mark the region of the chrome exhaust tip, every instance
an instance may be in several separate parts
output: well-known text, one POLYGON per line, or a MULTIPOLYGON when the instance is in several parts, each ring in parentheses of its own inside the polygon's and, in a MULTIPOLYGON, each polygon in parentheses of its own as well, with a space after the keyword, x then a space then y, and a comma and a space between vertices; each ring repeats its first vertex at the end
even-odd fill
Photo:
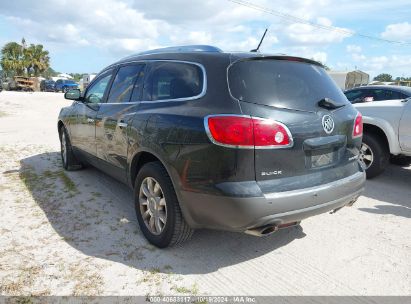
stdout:
POLYGON ((279 230, 278 226, 274 225, 268 225, 266 226, 260 227, 252 229, 246 230, 245 233, 251 235, 261 237, 270 235, 279 230))

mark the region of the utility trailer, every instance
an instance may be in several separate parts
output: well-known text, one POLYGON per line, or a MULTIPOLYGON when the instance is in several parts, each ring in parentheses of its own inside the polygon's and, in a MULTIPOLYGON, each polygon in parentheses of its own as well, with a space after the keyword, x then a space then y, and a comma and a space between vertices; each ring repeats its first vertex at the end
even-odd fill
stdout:
POLYGON ((355 70, 355 71, 346 72, 330 71, 328 73, 330 76, 335 82, 342 90, 345 90, 360 86, 367 85, 369 82, 369 74, 366 73, 359 70, 355 70))
POLYGON ((3 84, 3 88, 6 90, 27 91, 39 91, 39 79, 36 77, 15 76, 11 78, 10 77, 6 79, 3 84))

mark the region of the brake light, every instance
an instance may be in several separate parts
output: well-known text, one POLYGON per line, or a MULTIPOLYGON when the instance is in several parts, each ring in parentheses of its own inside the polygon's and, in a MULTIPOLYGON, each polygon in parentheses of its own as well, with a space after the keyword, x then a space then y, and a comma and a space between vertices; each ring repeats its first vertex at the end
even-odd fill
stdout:
POLYGON ((254 143, 256 147, 265 147, 269 146, 274 147, 286 147, 290 146, 291 142, 291 135, 286 126, 278 122, 271 120, 253 118, 254 132, 254 143))
POLYGON ((356 117, 354 122, 353 133, 353 138, 361 137, 363 134, 363 124, 362 115, 359 111, 356 117))
POLYGON ((207 133, 211 141, 216 144, 230 147, 245 148, 284 148, 292 146, 292 139, 291 134, 286 126, 279 122, 271 120, 258 118, 253 118, 249 116, 229 115, 218 115, 214 116, 209 116, 205 118, 205 125, 207 133))
POLYGON ((246 117, 236 116, 216 116, 208 118, 208 128, 213 140, 217 143, 234 146, 253 147, 253 125, 251 119, 246 117))

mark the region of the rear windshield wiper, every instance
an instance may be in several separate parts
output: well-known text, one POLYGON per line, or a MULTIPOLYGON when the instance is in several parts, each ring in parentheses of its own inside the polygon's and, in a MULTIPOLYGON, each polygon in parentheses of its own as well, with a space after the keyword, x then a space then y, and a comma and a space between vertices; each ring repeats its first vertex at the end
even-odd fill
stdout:
POLYGON ((317 103, 319 107, 321 107, 327 109, 335 109, 340 108, 346 105, 344 104, 338 103, 332 99, 328 98, 323 98, 317 103))

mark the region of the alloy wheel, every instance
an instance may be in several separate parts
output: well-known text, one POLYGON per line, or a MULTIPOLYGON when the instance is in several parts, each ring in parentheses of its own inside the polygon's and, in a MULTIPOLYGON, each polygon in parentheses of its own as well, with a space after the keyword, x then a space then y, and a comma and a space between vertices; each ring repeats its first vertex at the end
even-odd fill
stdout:
POLYGON ((372 164, 374 160, 374 154, 370 147, 366 144, 364 143, 362 143, 359 156, 359 160, 364 163, 365 167, 365 169, 368 169, 372 164))
POLYGON ((166 200, 162 189, 160 185, 154 178, 150 177, 146 177, 142 182, 140 188, 139 195, 139 199, 140 211, 144 222, 146 226, 152 234, 157 235, 161 234, 165 227, 167 219, 167 213, 166 200))
POLYGON ((67 165, 67 145, 66 138, 64 130, 62 131, 61 140, 61 152, 64 166, 66 163, 67 165))

